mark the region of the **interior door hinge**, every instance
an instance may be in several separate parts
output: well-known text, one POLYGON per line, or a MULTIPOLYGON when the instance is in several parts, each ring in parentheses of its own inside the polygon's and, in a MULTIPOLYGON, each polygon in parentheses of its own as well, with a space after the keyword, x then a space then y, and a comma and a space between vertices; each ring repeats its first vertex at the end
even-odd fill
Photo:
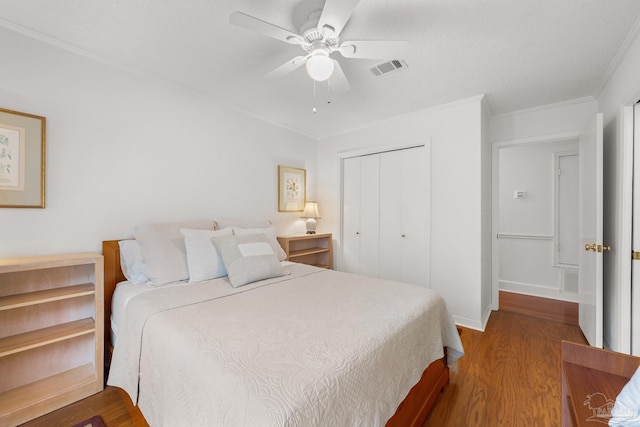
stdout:
POLYGON ((640 260, 640 252, 632 251, 632 260, 640 260))

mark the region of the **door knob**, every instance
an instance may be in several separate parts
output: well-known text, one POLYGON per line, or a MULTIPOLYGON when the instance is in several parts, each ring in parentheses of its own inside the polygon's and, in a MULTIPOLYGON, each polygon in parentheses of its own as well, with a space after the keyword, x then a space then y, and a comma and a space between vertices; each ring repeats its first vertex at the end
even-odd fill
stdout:
POLYGON ((612 248, 608 245, 605 246, 601 245, 597 245, 597 252, 609 252, 611 249, 612 248))
POLYGON ((596 246, 598 246, 594 243, 592 244, 586 244, 585 246, 585 250, 588 251, 596 251, 596 246))

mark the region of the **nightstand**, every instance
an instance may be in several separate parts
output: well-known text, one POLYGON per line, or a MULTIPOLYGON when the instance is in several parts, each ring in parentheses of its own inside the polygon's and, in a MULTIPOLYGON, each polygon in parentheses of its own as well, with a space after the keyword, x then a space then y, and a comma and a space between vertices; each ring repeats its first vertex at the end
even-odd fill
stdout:
POLYGON ((312 265, 323 268, 332 269, 333 261, 332 233, 326 233, 324 234, 311 234, 292 236, 283 236, 277 238, 279 242, 286 254, 289 261, 312 265))

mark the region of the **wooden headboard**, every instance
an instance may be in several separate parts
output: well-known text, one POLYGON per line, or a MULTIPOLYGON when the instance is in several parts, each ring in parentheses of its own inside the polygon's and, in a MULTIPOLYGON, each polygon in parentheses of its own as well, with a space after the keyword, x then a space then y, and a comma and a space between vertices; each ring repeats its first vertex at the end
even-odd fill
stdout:
POLYGON ((113 350, 111 339, 111 330, 110 323, 112 296, 115 290, 116 284, 122 281, 126 280, 122 271, 120 264, 120 255, 119 240, 102 241, 102 254, 104 258, 104 317, 105 349, 113 350))

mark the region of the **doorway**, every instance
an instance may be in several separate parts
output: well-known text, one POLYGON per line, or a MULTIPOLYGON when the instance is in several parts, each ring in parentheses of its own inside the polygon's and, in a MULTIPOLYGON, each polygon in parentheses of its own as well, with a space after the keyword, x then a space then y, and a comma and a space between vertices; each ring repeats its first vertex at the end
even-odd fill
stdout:
POLYGON ((579 135, 571 133, 526 140, 498 143, 493 146, 493 231, 495 238, 493 244, 493 292, 492 309, 499 309, 499 292, 504 291, 560 300, 574 303, 578 301, 578 232, 577 228, 578 196, 578 157, 579 135))

